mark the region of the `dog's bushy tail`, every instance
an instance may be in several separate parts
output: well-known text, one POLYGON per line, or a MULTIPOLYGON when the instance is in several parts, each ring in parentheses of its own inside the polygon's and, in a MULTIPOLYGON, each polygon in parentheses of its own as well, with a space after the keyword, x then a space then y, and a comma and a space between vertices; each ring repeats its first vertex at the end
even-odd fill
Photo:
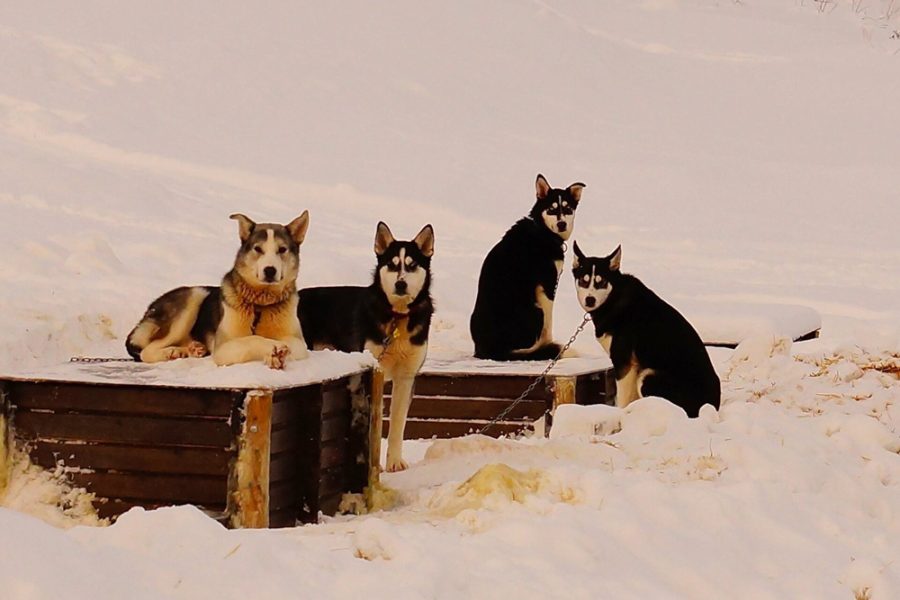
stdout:
POLYGON ((513 352, 509 351, 499 352, 487 352, 482 349, 476 349, 475 357, 479 358, 500 361, 530 361, 553 360, 558 356, 561 350, 561 346, 556 343, 549 343, 529 352, 513 352))

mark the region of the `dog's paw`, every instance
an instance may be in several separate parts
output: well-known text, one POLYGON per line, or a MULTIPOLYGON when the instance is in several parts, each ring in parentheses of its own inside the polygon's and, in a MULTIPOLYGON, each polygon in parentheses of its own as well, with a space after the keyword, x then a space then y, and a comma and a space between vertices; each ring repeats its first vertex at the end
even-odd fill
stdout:
POLYGON ((405 470, 409 467, 408 463, 400 457, 388 455, 386 461, 386 466, 385 470, 388 472, 397 472, 405 470))
POLYGON ((192 341, 187 347, 187 355, 191 357, 197 358, 201 358, 206 356, 210 353, 208 349, 203 343, 196 341, 192 341))
POLYGON ((289 355, 290 355, 290 348, 285 344, 276 344, 273 348, 271 353, 264 361, 269 368, 276 369, 284 369, 289 355))
POLYGON ((163 356, 165 360, 171 360, 185 358, 189 355, 187 349, 180 347, 168 347, 163 350, 163 356))

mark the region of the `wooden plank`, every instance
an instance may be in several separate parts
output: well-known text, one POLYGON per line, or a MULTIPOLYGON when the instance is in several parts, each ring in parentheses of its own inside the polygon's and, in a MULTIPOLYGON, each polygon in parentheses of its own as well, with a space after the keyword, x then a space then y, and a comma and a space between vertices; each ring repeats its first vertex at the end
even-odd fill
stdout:
MULTIPOLYGON (((421 396, 417 394, 411 404, 409 414, 410 418, 430 419, 489 420, 495 417, 513 402, 509 399, 503 399, 480 397, 469 398, 441 396, 436 397, 426 396, 421 396)), ((514 407, 505 420, 513 421, 518 420, 527 420, 532 421, 542 417, 547 408, 544 400, 525 400, 514 407)), ((385 414, 389 414, 390 398, 385 398, 385 414)))
POLYGON ((608 371, 605 370, 587 375, 578 376, 576 384, 576 403, 580 405, 584 405, 607 404, 612 402, 615 391, 614 384, 612 390, 608 389, 608 381, 607 377, 608 371))
POLYGON ((291 451, 278 454, 272 456, 270 462, 270 482, 272 483, 288 479, 298 479, 301 475, 301 458, 297 451, 291 451))
POLYGON ((8 388, 5 382, 0 381, 0 499, 4 496, 7 487, 11 476, 11 470, 12 462, 11 458, 12 442, 12 438, 10 426, 10 410, 8 388))
POLYGON ((280 390, 273 394, 273 426, 279 424, 314 415, 318 418, 320 397, 319 392, 321 385, 313 384, 299 388, 280 390))
POLYGON ((218 390, 165 388, 152 388, 137 386, 44 382, 10 382, 11 393, 15 406, 26 409, 42 409, 60 412, 94 412, 106 414, 126 414, 139 415, 228 417, 236 398, 233 392, 218 390))
MULTIPOLYGON (((368 456, 368 476, 367 485, 373 489, 379 484, 381 469, 380 464, 383 423, 384 403, 383 394, 385 386, 383 371, 377 367, 371 372, 369 396, 370 400, 369 415, 367 446, 368 456)), ((372 494, 366 494, 370 499, 372 494)))
POLYGON ((121 472, 131 472, 208 475, 226 477, 229 472, 229 462, 234 455, 232 451, 221 449, 138 446, 111 444, 73 444, 40 441, 33 444, 29 454, 33 462, 45 468, 52 469, 61 461, 65 466, 92 469, 113 470, 121 472))
POLYGON ((573 377, 556 377, 554 381, 554 395, 552 407, 554 411, 559 405, 575 403, 576 379, 573 377))
POLYGON ((336 493, 320 498, 319 501, 320 510, 323 514, 331 516, 337 514, 344 494, 343 492, 336 492, 336 493))
MULTIPOLYGON (((531 376, 507 375, 473 375, 469 376, 423 374, 416 378, 415 391, 418 396, 487 397, 503 399, 515 399, 534 381, 535 377, 531 376)), ((537 400, 552 400, 552 394, 542 381, 526 398, 537 400)), ((386 383, 385 394, 390 394, 391 386, 386 383)), ((550 376, 547 381, 551 381, 556 376, 550 376)))
POLYGON ((286 509, 292 509, 299 512, 303 495, 302 491, 302 486, 303 482, 296 480, 283 480, 271 484, 269 492, 270 494, 270 511, 280 511, 286 509))
POLYGON ((232 444, 231 427, 226 420, 199 418, 170 418, 160 417, 34 412, 20 409, 15 412, 14 423, 16 435, 24 439, 71 440, 128 444, 169 446, 170 445, 226 448, 232 444))
POLYGON ((322 469, 327 469, 339 465, 349 463, 355 459, 351 454, 348 444, 341 443, 337 440, 332 440, 323 444, 319 456, 319 463, 322 469))
POLYGON ((322 470, 320 474, 318 492, 318 499, 339 493, 344 493, 351 491, 348 471, 345 465, 338 465, 340 466, 322 470))
POLYGON ((298 522, 298 516, 296 508, 292 507, 289 507, 274 511, 270 511, 270 519, 269 528, 278 528, 295 527, 298 522))
POLYGON ((229 501, 230 525, 235 528, 263 528, 268 527, 270 482, 269 478, 271 446, 272 392, 267 390, 249 391, 245 399, 244 420, 238 444, 238 456, 234 464, 229 489, 229 501))
POLYGON ((322 412, 323 418, 339 413, 349 413, 351 408, 351 393, 347 386, 347 380, 336 382, 342 385, 334 386, 336 385, 323 386, 322 407, 322 412))
MULTIPOLYGON (((406 424, 404 439, 430 439, 434 437, 441 439, 455 437, 460 437, 478 432, 485 422, 454 420, 431 420, 409 419, 406 424)), ((484 434, 494 437, 502 435, 512 435, 532 430, 531 425, 524 422, 510 422, 502 421, 491 425, 484 434)), ((383 437, 386 437, 389 430, 389 420, 385 419, 383 423, 383 437)))
POLYGON ((146 473, 139 474, 98 471, 96 472, 77 472, 65 474, 76 485, 105 498, 156 501, 164 503, 197 504, 207 504, 224 503, 227 491, 227 480, 223 477, 150 474, 146 473))
POLYGON ((320 438, 322 442, 337 439, 346 438, 350 430, 351 415, 348 413, 339 413, 321 421, 321 434, 320 438))

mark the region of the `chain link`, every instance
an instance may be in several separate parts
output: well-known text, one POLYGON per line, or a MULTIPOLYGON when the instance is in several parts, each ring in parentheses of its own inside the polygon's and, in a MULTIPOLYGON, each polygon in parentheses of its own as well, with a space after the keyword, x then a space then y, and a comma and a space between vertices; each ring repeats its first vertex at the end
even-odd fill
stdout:
POLYGON ((545 368, 528 387, 501 412, 482 427, 477 433, 484 434, 487 429, 506 418, 513 409, 519 404, 542 382, 563 356, 564 353, 568 350, 591 319, 589 314, 585 313, 582 321, 564 346, 563 345, 556 357, 550 361, 545 368))
POLYGON ((114 362, 136 362, 131 358, 107 357, 94 357, 74 356, 70 358, 70 363, 87 364, 94 364, 114 362))

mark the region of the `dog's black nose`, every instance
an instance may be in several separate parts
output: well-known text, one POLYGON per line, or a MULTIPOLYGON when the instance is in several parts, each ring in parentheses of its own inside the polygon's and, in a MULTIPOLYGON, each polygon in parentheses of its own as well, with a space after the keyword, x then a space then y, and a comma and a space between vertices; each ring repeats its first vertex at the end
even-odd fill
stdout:
POLYGON ((395 289, 398 294, 405 294, 408 288, 408 283, 402 280, 398 280, 395 284, 395 289))
POLYGON ((274 280, 277 274, 277 269, 272 266, 268 266, 264 268, 264 276, 266 280, 270 282, 274 280))
POLYGON ((593 307, 596 303, 596 298, 592 296, 589 296, 585 298, 585 305, 590 308, 593 307))
POLYGON ((561 232, 566 231, 567 227, 567 223, 564 221, 559 221, 557 225, 559 231, 561 232))

